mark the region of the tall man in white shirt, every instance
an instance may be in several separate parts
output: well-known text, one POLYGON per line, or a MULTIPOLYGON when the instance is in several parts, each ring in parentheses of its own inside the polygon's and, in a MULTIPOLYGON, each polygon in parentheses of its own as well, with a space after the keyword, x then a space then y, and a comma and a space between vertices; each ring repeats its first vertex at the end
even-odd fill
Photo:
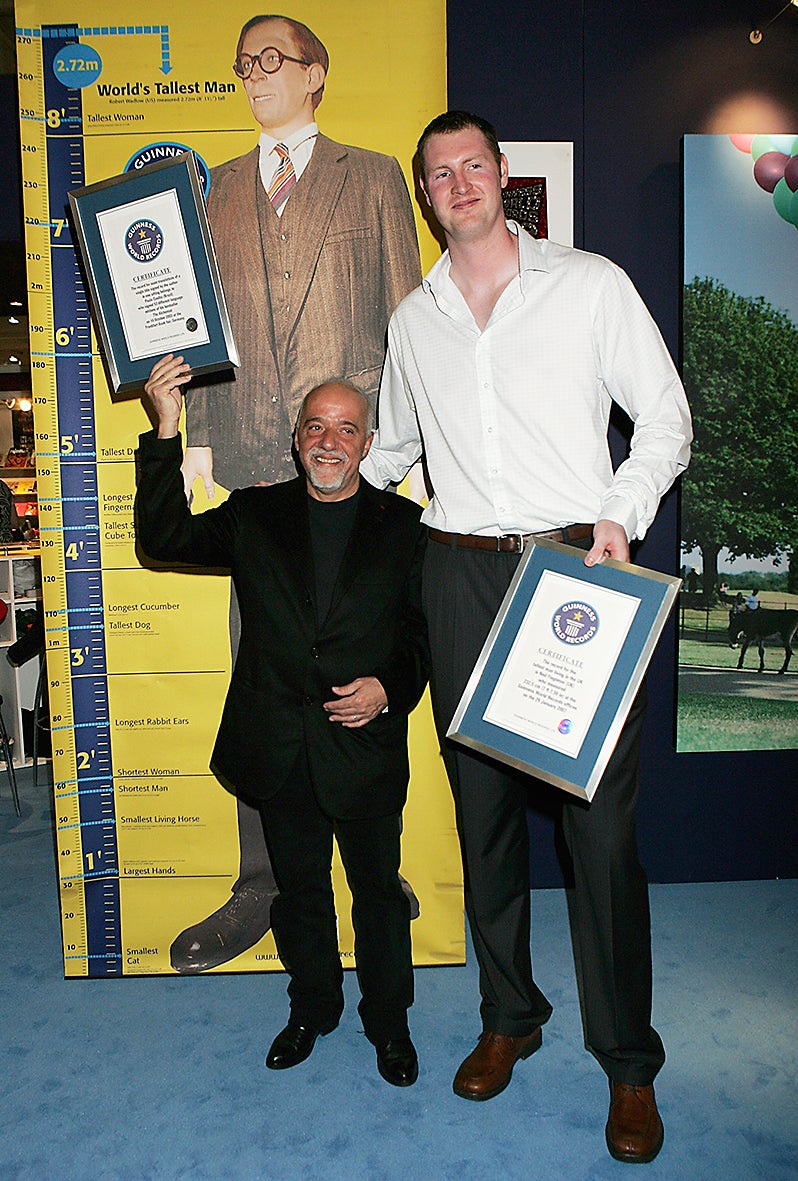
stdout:
MULTIPOLYGON (((245 24, 238 39, 234 66, 262 134, 252 151, 212 169, 208 213, 241 364, 232 382, 197 382, 186 395, 186 448, 183 472, 187 496, 198 477, 212 498, 215 481, 228 490, 260 482, 275 483, 295 478, 297 470, 292 453, 292 431, 305 391, 335 377, 353 383, 371 399, 376 399, 390 313, 422 277, 411 201, 397 160, 384 155, 339 144, 320 134, 314 116, 324 90, 329 61, 326 48, 308 26, 284 16, 257 16, 245 24)), ((181 932, 171 946, 171 966, 183 973, 197 973, 226 963, 257 942, 270 927, 270 904, 276 890, 257 809, 237 800, 241 870, 232 895, 215 913, 181 932)), ((235 656, 239 619, 234 605, 231 615, 231 640, 235 656)))
MULTIPOLYGON (((424 451, 434 494, 424 514, 431 540, 425 561, 424 598, 431 639, 433 707, 455 800, 464 866, 467 911, 480 969, 482 1036, 455 1076, 454 1091, 464 1099, 489 1100, 509 1083, 514 1065, 538 1050, 552 1008, 533 980, 530 953, 530 882, 525 777, 446 742, 446 731, 530 534, 583 546, 587 566, 607 556, 628 561, 630 539, 643 537, 665 492, 689 459, 690 416, 680 381, 654 323, 625 273, 604 258, 533 239, 503 215, 501 194, 508 167, 489 123, 463 112, 447 112, 429 124, 418 143, 422 190, 444 232, 449 249, 392 316, 379 404, 379 432, 361 471, 377 485, 399 480, 424 451), (611 401, 619 403, 635 424, 629 457, 613 474, 606 438, 611 401)), ((563 805, 564 833, 573 863, 572 933, 583 998, 586 1042, 610 1078, 611 1103, 605 1138, 615 1159, 640 1163, 655 1158, 664 1137, 652 1083, 665 1058, 661 1039, 651 1025, 651 952, 647 881, 637 854, 635 831, 638 750, 645 705, 640 693, 591 805, 569 797, 563 805)))

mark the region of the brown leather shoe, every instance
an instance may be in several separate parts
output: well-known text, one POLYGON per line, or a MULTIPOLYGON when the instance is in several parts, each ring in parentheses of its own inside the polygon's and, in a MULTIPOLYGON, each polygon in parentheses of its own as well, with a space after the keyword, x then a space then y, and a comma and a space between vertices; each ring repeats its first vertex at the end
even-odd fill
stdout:
POLYGON ((516 1037, 487 1032, 483 1032, 475 1049, 464 1061, 457 1072, 453 1084, 454 1093, 462 1098, 479 1101, 488 1100, 503 1091, 510 1082, 514 1065, 520 1059, 526 1059, 539 1049, 542 1043, 542 1029, 538 1026, 531 1034, 516 1037))
POLYGON ((612 1157, 619 1161, 633 1163, 648 1163, 656 1157, 662 1146, 664 1138, 663 1125, 657 1108, 653 1085, 637 1086, 610 1081, 611 1100, 606 1131, 607 1146, 612 1157))

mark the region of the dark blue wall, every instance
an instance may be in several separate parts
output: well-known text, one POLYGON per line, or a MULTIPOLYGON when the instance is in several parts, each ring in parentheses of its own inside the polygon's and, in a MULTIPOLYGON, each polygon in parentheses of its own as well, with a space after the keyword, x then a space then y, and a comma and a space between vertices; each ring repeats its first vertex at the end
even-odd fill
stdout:
MULTIPOLYGON (((798 131, 798 8, 783 13, 756 47, 747 38, 754 21, 762 28, 780 9, 782 0, 678 0, 640 5, 639 0, 607 0, 600 4, 563 0, 509 6, 494 0, 449 0, 449 106, 476 111, 494 122, 501 140, 571 140, 575 146, 575 244, 611 257, 629 272, 658 322, 674 356, 678 358, 681 277, 680 144, 685 133, 748 131, 798 131), (748 92, 782 110, 779 126, 732 125, 723 115, 724 105, 748 92)), ((661 642, 648 675, 650 705, 641 767, 640 840, 642 854, 653 882, 798 877, 798 751, 677 756, 674 750, 676 638, 672 623, 661 642)), ((543 788, 530 815, 533 879, 539 887, 561 882, 551 831, 558 793, 543 788)), ((677 492, 669 495, 635 560, 651 568, 678 570, 677 492)))
MULTIPOLYGON (((757 47, 747 40, 753 20, 763 28, 781 7, 781 0, 678 0, 642 4, 637 0, 605 0, 601 4, 562 0, 508 6, 493 0, 448 0, 449 106, 475 110, 494 122, 501 138, 512 140, 571 140, 575 146, 575 243, 613 258, 627 269, 654 314, 674 355, 678 356, 681 271, 680 192, 680 142, 683 134, 713 131, 798 130, 798 8, 784 12, 757 47), (746 92, 769 100, 785 111, 780 127, 733 126, 718 120, 723 104, 746 92)), ((674 754, 675 632, 672 624, 663 636, 648 676, 650 705, 641 771, 640 844, 652 881, 678 881, 798 877, 797 751, 696 755, 674 754)), ((0 204, 0 246, 5 270, 20 263, 16 111, 12 79, 0 79, 0 112, 5 145, 6 185, 0 204)), ((534 884, 553 885, 562 881, 551 831, 560 793, 543 788, 530 816, 534 884)), ((642 564, 668 571, 678 568, 676 493, 670 494, 636 558, 642 564)))

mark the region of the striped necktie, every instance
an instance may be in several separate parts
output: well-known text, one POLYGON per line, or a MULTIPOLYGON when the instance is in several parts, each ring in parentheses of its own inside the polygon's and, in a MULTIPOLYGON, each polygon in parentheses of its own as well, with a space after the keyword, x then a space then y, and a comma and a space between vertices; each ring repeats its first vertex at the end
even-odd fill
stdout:
POLYGON ((295 171, 287 148, 285 144, 277 143, 274 149, 280 159, 268 192, 268 196, 275 210, 279 212, 295 186, 297 182, 295 171))

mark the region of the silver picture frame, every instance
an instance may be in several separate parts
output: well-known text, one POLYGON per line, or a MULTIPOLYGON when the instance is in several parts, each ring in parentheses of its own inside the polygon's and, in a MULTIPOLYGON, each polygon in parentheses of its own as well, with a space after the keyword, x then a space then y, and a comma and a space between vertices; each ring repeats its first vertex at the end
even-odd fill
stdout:
POLYGON ((112 392, 120 395, 143 387, 155 360, 169 353, 182 354, 196 375, 228 369, 240 363, 232 331, 193 152, 188 152, 68 193, 74 230, 112 392))
POLYGON ((447 733, 447 737, 591 802, 679 591, 682 579, 610 559, 588 568, 584 563, 585 551, 547 540, 529 543, 471 675, 447 733))

